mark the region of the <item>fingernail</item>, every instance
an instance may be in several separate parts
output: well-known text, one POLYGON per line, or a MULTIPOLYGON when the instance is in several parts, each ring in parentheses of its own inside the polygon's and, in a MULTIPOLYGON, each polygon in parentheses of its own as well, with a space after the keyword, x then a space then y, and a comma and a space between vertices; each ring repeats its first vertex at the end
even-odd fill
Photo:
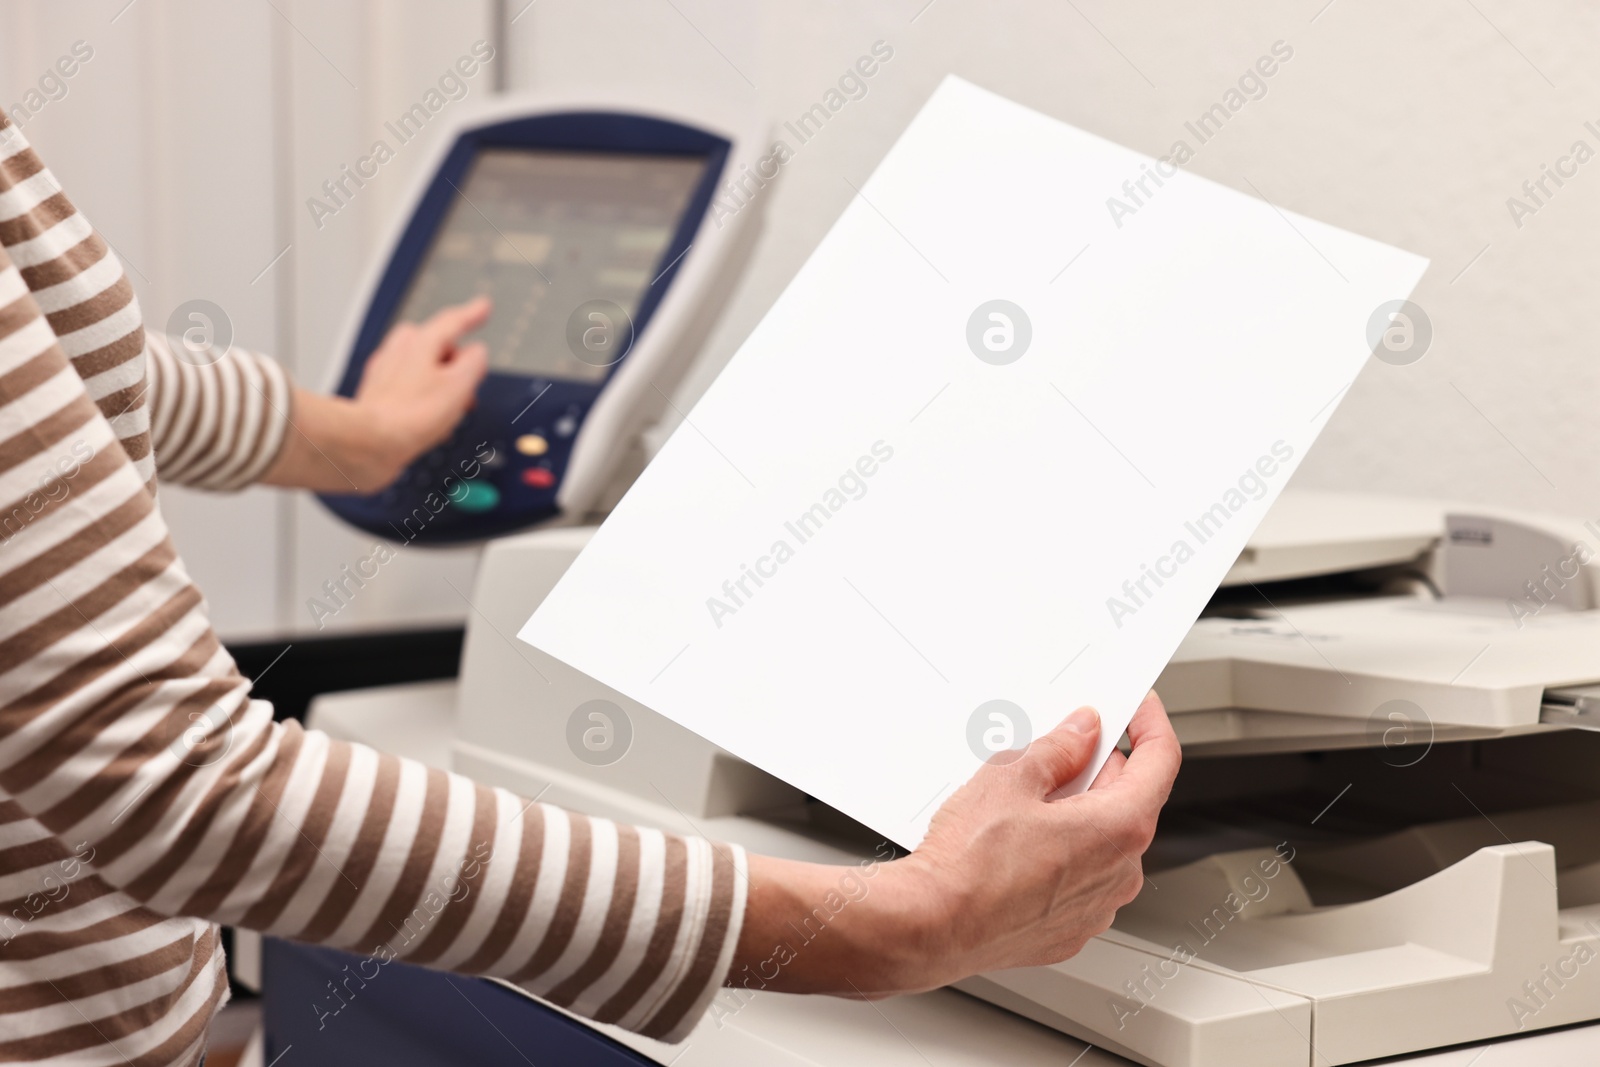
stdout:
POLYGON ((1066 724, 1069 729, 1080 734, 1086 734, 1092 732, 1097 726, 1099 722, 1099 717, 1096 709, 1085 707, 1076 710, 1066 719, 1066 724))

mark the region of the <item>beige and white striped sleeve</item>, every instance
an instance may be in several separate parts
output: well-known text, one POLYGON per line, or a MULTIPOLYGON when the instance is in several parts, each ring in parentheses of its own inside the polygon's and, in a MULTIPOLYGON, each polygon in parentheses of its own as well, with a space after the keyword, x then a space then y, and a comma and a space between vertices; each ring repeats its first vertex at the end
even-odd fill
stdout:
POLYGON ((149 379, 150 426, 157 472, 162 481, 215 491, 236 491, 259 481, 278 456, 288 431, 292 398, 291 382, 283 368, 271 358, 238 348, 222 351, 148 330, 145 350, 149 379))
POLYGON ((403 760, 273 721, 209 629, 200 595, 177 558, 146 486, 37 315, 14 267, 0 274, 7 333, 0 345, 0 508, 22 508, 41 471, 74 472, 59 483, 63 489, 7 543, 0 578, 0 790, 63 842, 88 842, 101 878, 156 914, 192 916, 391 958, 507 978, 582 1014, 673 1040, 691 1028, 729 968, 744 904, 744 857, 738 849, 574 815, 403 760))
MULTIPOLYGON (((729 968, 745 911, 746 862, 742 849, 577 815, 290 724, 275 723, 217 639, 154 502, 142 385, 123 370, 144 350, 138 305, 115 257, 72 208, 24 141, 0 132, 0 232, 33 256, 25 272, 0 250, 0 842, 30 842, 0 849, 0 896, 16 893, 76 855, 68 891, 16 932, 7 928, 0 958, 0 1060, 75 1054, 112 1033, 118 1049, 177 1049, 138 1062, 194 1062, 196 1030, 222 994, 211 931, 174 929, 185 916, 467 973, 505 977, 572 1011, 670 1041, 683 1038, 707 1006, 729 968), (49 1009, 23 1011, 41 994, 49 1009)), ((72 1062, 121 1063, 107 1051, 72 1062)))

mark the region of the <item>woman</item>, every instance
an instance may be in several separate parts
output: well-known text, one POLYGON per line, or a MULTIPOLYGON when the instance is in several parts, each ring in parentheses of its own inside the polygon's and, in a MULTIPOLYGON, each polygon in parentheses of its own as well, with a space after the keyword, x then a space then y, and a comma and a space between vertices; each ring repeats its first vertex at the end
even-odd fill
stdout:
MULTIPOLYGON (((0 127, 0 687, 0 1062, 195 1064, 227 987, 216 923, 469 973, 506 977, 573 1011, 671 1041, 685 1037, 728 975, 771 960, 788 922, 805 920, 850 870, 746 855, 740 848, 572 814, 289 724, 274 723, 209 627, 202 598, 177 558, 156 504, 156 478, 225 490, 260 481, 319 489, 375 491, 451 431, 486 369, 482 345, 455 345, 490 312, 480 301, 392 331, 371 361, 354 399, 325 398, 294 388, 272 362, 242 353, 202 367, 186 364, 145 328, 121 266, 14 128, 0 127)), ((1072 954, 1139 890, 1141 856, 1179 764, 1177 744, 1153 693, 1131 726, 1132 756, 1115 756, 1088 794, 1056 802, 1045 799, 1087 763, 1099 731, 1098 716, 1083 708, 1008 765, 988 765, 942 808, 918 853, 874 868, 870 891, 765 983, 768 988, 872 997, 935 987, 981 970, 1053 962, 1072 954)))

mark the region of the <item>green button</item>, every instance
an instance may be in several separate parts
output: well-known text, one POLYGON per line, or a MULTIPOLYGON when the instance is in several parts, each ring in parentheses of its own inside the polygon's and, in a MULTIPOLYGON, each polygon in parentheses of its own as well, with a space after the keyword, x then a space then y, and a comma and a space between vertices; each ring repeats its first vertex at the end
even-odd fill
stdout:
POLYGON ((455 501, 456 505, 463 510, 472 513, 486 512, 496 507, 500 500, 500 494, 493 484, 483 481, 468 481, 455 501))

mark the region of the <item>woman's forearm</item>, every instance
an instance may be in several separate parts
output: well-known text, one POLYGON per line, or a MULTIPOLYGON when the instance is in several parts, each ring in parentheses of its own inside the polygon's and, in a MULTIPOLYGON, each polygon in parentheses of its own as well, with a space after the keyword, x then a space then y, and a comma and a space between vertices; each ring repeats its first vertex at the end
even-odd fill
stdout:
POLYGON ((324 492, 368 494, 382 490, 399 475, 410 458, 402 443, 391 440, 368 410, 349 398, 320 394, 295 386, 288 429, 277 457, 262 479, 265 484, 324 492))
POLYGON ((902 864, 884 847, 873 857, 853 866, 828 866, 755 855, 749 856, 748 906, 727 985, 784 992, 874 996, 916 987, 934 955, 931 937, 938 925, 933 915, 935 900, 909 886, 902 864))

